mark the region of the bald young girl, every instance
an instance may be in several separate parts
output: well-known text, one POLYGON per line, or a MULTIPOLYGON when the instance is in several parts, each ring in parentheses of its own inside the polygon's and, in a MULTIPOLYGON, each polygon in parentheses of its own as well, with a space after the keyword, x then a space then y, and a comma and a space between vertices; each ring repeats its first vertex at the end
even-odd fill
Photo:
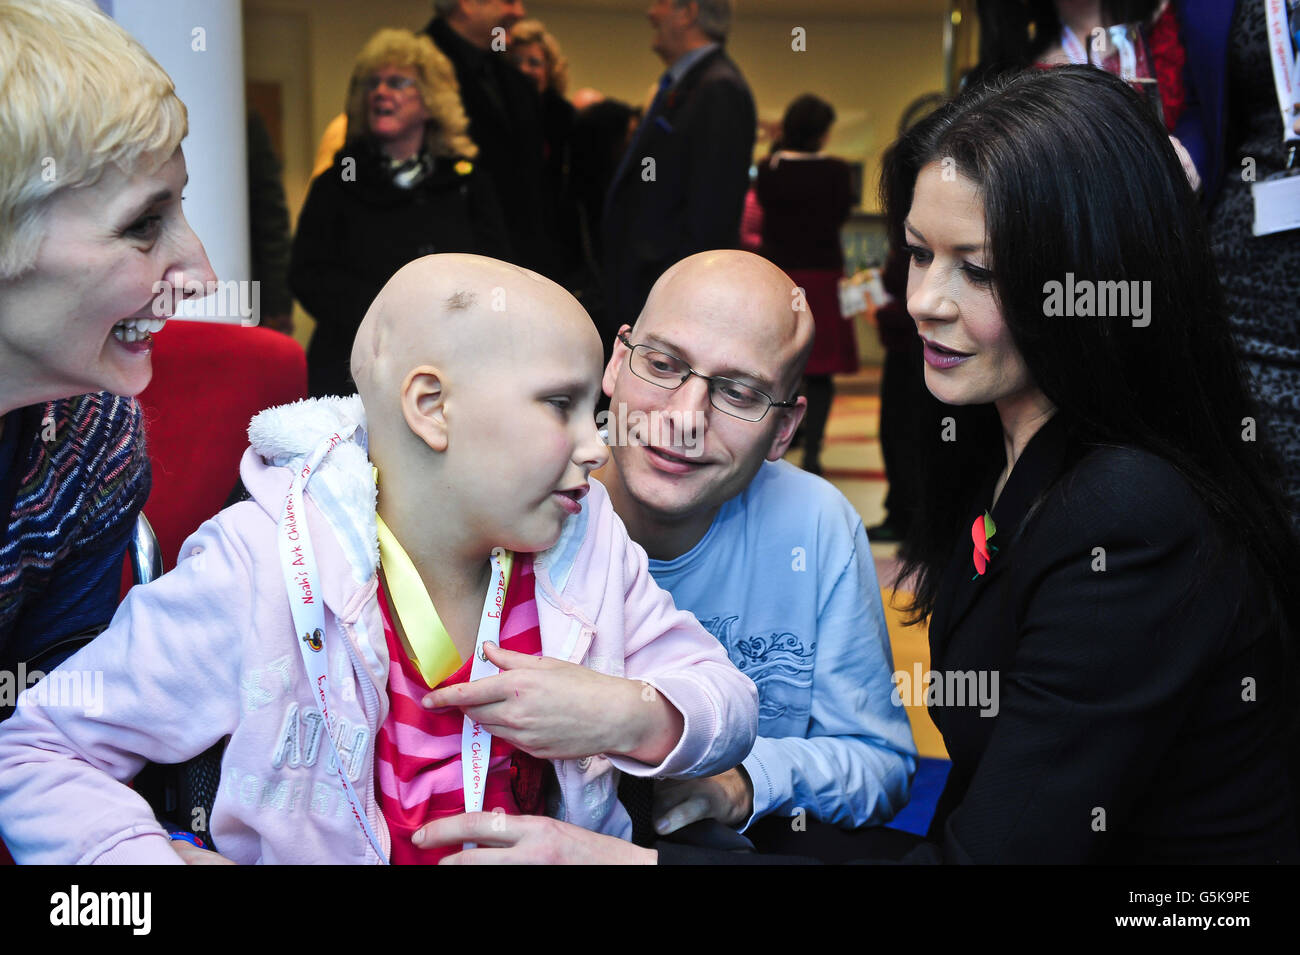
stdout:
POLYGON ((255 417, 240 472, 252 499, 220 512, 186 541, 178 568, 152 584, 132 590, 107 631, 64 664, 66 670, 104 672, 103 712, 92 714, 28 692, 0 731, 0 834, 19 863, 222 861, 171 838, 127 784, 146 761, 180 762, 227 739, 209 837, 222 858, 239 863, 428 863, 455 849, 416 847, 410 837, 425 823, 469 810, 546 815, 627 839, 632 823, 616 797, 618 773, 677 778, 718 773, 738 763, 752 746, 757 726, 757 693, 712 637, 651 580, 643 551, 629 540, 602 487, 587 476, 607 458, 592 418, 601 369, 600 342, 587 314, 562 288, 532 272, 478 256, 441 254, 407 264, 381 291, 360 326, 351 361, 360 396, 299 402, 255 417))

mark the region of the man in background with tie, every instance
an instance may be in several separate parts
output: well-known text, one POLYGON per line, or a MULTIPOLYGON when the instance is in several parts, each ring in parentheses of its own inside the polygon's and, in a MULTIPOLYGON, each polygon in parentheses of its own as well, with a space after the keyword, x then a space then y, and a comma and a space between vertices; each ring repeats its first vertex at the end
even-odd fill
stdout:
POLYGON ((672 263, 703 250, 738 247, 740 221, 755 140, 757 117, 753 98, 743 75, 723 50, 731 18, 731 0, 655 0, 647 14, 654 29, 653 49, 668 66, 653 101, 611 182, 603 218, 606 309, 601 331, 609 350, 616 330, 624 324, 634 324, 652 285, 672 263))

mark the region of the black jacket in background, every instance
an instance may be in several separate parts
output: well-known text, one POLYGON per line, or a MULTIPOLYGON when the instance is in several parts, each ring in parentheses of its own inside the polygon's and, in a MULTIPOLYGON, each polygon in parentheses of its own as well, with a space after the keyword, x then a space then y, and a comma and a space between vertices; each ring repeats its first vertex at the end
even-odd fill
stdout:
POLYGON ((668 267, 688 255, 711 249, 739 247, 739 228, 756 134, 757 117, 753 99, 742 73, 720 48, 696 63, 666 95, 661 108, 647 115, 621 176, 612 181, 603 220, 607 317, 602 334, 611 338, 621 324, 634 322, 653 284, 668 267), (654 159, 654 181, 643 179, 646 157, 654 159))
POLYGON ((563 96, 551 87, 542 96, 542 119, 544 134, 544 161, 542 169, 541 210, 544 234, 550 239, 549 265, 551 277, 572 291, 583 287, 579 274, 582 264, 577 206, 570 178, 572 155, 572 142, 576 118, 576 108, 563 96))
POLYGON ((409 191, 393 185, 385 157, 363 140, 352 140, 337 153, 334 166, 314 179, 300 215, 290 260, 289 281, 296 298, 318 323, 307 353, 310 395, 349 394, 356 390, 349 376, 351 348, 358 326, 378 291, 399 268, 416 258, 433 253, 466 252, 510 259, 510 246, 491 184, 475 165, 440 156, 428 177, 409 191), (355 158, 355 179, 345 178, 345 161, 355 158))
POLYGON ((262 317, 287 316, 291 313, 293 301, 287 278, 290 249, 290 223, 282 180, 282 167, 275 153, 265 124, 259 114, 250 109, 247 113, 250 246, 251 271, 252 279, 260 283, 259 303, 262 317))
POLYGON ((839 232, 850 215, 855 202, 849 166, 843 160, 828 156, 812 158, 782 158, 778 155, 758 163, 755 189, 763 213, 761 254, 787 273, 795 270, 814 269, 844 271, 844 256, 839 232))
POLYGON ((479 50, 454 31, 444 20, 435 16, 424 30, 453 65, 469 125, 469 135, 480 151, 476 161, 493 184, 514 248, 513 262, 555 278, 560 268, 543 225, 542 187, 544 150, 541 100, 534 83, 512 65, 506 53, 479 50))

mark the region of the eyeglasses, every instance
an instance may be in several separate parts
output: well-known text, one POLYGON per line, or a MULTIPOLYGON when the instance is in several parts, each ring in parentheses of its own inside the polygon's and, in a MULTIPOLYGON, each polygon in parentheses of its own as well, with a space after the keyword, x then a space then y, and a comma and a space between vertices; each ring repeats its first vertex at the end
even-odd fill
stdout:
POLYGON ((367 78, 364 84, 366 90, 373 93, 381 86, 387 86, 391 91, 400 93, 415 86, 415 80, 409 77, 398 75, 388 76, 371 76, 367 78))
POLYGON ((630 351, 629 367, 637 377, 664 389, 675 390, 693 376, 699 377, 707 382, 710 401, 713 407, 722 412, 746 421, 757 422, 764 418, 771 407, 794 408, 797 400, 777 401, 765 393, 742 382, 726 377, 701 375, 681 359, 643 344, 633 345, 623 332, 617 337, 630 351))

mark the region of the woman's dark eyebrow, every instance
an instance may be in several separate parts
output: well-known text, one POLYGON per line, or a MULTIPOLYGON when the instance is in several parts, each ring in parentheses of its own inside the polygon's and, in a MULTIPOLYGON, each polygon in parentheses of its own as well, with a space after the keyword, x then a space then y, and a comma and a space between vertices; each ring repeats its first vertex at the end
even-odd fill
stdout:
MULTIPOLYGON (((952 250, 961 253, 984 253, 984 243, 976 245, 966 244, 954 246, 952 250)), ((909 221, 905 220, 903 224, 906 230, 911 232, 922 242, 928 244, 930 243, 909 221)))

